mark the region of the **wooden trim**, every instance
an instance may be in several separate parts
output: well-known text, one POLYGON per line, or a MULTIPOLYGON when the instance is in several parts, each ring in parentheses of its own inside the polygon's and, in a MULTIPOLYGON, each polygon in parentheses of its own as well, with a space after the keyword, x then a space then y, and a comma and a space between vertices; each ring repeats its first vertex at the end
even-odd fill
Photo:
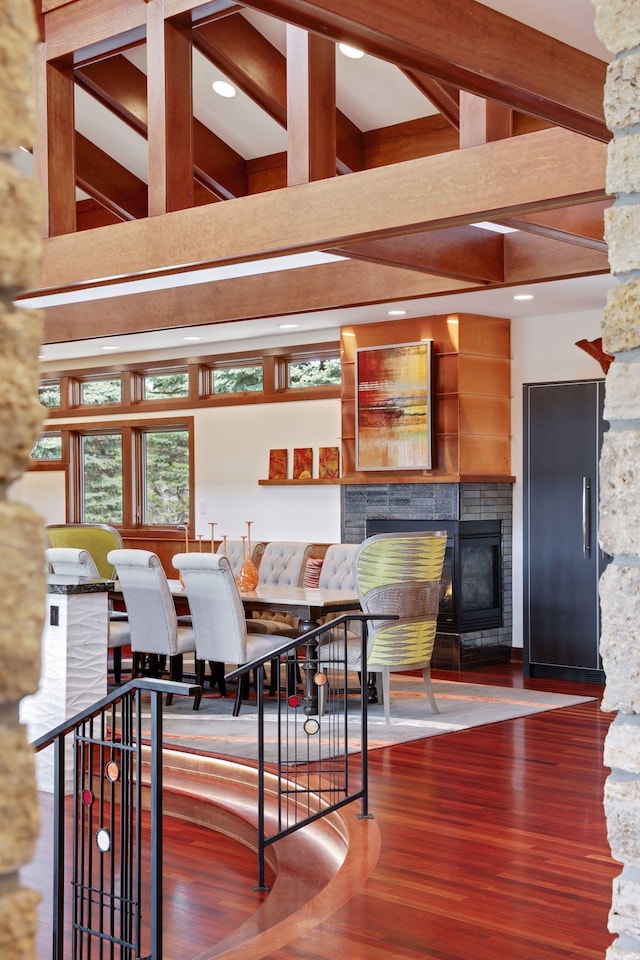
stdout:
POLYGON ((550 129, 462 150, 409 161, 286 189, 236 199, 235 203, 220 203, 90 230, 82 234, 53 237, 44 243, 42 287, 60 291, 71 284, 118 281, 154 272, 193 269, 218 264, 246 262, 277 255, 333 248, 356 240, 391 237, 447 226, 532 212, 605 198, 606 145, 560 129, 550 129))
POLYGON ((65 396, 73 399, 57 408, 47 408, 47 420, 52 421, 63 419, 104 415, 121 416, 132 413, 171 412, 205 407, 246 405, 298 400, 330 399, 340 397, 341 385, 333 385, 297 388, 281 388, 277 387, 276 365, 278 361, 288 362, 318 357, 340 356, 339 343, 323 344, 284 348, 267 348, 262 356, 254 351, 189 359, 162 360, 152 364, 141 363, 107 367, 85 368, 69 371, 64 375, 48 372, 43 380, 49 384, 60 377, 62 399, 62 383, 66 384, 65 396), (263 392, 220 395, 211 393, 211 372, 216 366, 239 365, 252 362, 263 363, 263 392), (162 400, 142 400, 142 380, 147 374, 172 370, 188 372, 189 381, 189 397, 162 400), (84 381, 107 379, 119 375, 122 380, 122 403, 79 405, 79 385, 84 381))
POLYGON ((141 524, 142 484, 142 452, 141 433, 158 429, 187 429, 189 444, 189 496, 192 513, 194 509, 195 485, 194 435, 194 417, 177 415, 173 417, 123 420, 116 418, 88 423, 77 421, 44 428, 43 433, 61 433, 67 474, 66 489, 66 515, 69 522, 80 522, 82 515, 81 490, 81 439, 83 435, 106 433, 120 433, 122 440, 123 508, 123 524, 113 524, 119 528, 141 531, 152 531, 165 529, 165 525, 145 525, 141 524))

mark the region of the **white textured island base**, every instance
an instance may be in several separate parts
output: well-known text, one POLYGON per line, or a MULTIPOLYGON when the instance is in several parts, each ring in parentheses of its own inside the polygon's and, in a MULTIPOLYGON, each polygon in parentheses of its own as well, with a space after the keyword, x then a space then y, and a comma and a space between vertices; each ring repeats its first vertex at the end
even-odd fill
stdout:
MULTIPOLYGON (((23 699, 20 706, 20 719, 27 727, 29 740, 34 741, 105 696, 107 691, 108 596, 106 592, 49 593, 47 597, 46 619, 42 637, 42 664, 40 686, 36 694, 23 699)), ((52 745, 36 754, 36 769, 38 789, 53 793, 54 777, 54 749, 52 745)), ((65 752, 65 794, 73 791, 73 737, 68 735, 65 752)))

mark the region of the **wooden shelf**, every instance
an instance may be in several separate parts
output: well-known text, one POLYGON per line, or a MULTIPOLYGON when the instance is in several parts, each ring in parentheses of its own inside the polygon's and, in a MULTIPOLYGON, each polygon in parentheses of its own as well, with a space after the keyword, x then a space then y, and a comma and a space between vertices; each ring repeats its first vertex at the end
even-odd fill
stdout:
POLYGON ((329 478, 325 479, 313 478, 308 479, 278 479, 274 480, 268 479, 258 479, 258 485, 324 485, 331 484, 335 485, 341 483, 340 478, 329 478))
POLYGON ((289 479, 278 480, 262 479, 257 480, 259 485, 334 485, 366 485, 395 483, 400 484, 407 484, 420 483, 424 484, 445 483, 477 483, 481 482, 502 483, 514 483, 516 478, 512 475, 457 474, 419 475, 421 476, 393 474, 382 476, 378 473, 369 477, 364 475, 331 479, 321 479, 315 478, 299 480, 289 479))

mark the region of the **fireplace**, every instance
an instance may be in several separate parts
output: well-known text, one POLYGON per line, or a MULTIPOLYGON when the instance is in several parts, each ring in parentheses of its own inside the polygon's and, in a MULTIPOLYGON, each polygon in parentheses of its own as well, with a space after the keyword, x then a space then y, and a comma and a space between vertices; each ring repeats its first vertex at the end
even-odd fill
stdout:
POLYGON ((343 542, 358 543, 375 533, 445 529, 448 535, 438 627, 432 663, 435 668, 461 670, 508 662, 511 658, 512 636, 512 486, 508 483, 487 481, 456 483, 381 483, 344 485, 341 489, 342 535, 343 542))
POLYGON ((461 520, 435 521, 391 519, 377 520, 366 521, 366 536, 387 533, 445 530, 448 535, 441 584, 438 623, 438 633, 459 634, 502 626, 501 520, 461 520))

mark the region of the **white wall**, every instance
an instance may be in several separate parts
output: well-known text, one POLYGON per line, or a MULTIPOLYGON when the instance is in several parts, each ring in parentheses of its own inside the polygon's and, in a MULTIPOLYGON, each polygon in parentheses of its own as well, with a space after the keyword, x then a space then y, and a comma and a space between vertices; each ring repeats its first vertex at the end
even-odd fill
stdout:
MULTIPOLYGON (((211 407, 183 411, 194 416, 195 480, 194 528, 189 535, 210 538, 210 522, 214 520, 216 540, 225 534, 231 539, 238 539, 247 532, 246 521, 253 521, 251 532, 252 540, 288 539, 324 543, 340 541, 340 493, 338 485, 260 486, 257 481, 268 476, 269 452, 271 448, 288 448, 290 476, 294 447, 313 447, 315 478, 317 474, 319 446, 340 446, 341 414, 339 399, 234 406, 219 408, 211 407)), ((46 523, 65 522, 64 471, 33 471, 24 475, 11 489, 11 498, 29 504, 41 514, 46 523)), ((132 414, 120 419, 124 420, 139 417, 132 414)), ((149 419, 167 414, 150 414, 149 419)), ((87 425, 95 418, 84 418, 87 425)))
POLYGON ((328 400, 288 402, 202 409, 195 412, 195 433, 196 533, 210 537, 209 522, 216 522, 215 535, 218 539, 225 533, 233 540, 246 533, 246 521, 253 521, 252 540, 290 539, 326 543, 340 541, 340 489, 338 485, 258 486, 258 480, 268 477, 269 449, 288 448, 290 474, 294 447, 312 447, 314 455, 314 476, 317 477, 318 446, 340 446, 341 424, 340 400, 328 400))
POLYGON ((65 470, 47 470, 45 471, 33 471, 25 473, 9 488, 8 499, 27 504, 43 517, 43 523, 66 523, 65 470))
POLYGON ((584 351, 575 346, 576 341, 583 339, 592 340, 601 336, 601 310, 579 313, 512 320, 511 341, 512 444, 511 449, 512 471, 516 478, 513 495, 513 645, 521 648, 523 644, 523 389, 524 383, 553 382, 569 380, 600 379, 604 376, 601 366, 584 351))

